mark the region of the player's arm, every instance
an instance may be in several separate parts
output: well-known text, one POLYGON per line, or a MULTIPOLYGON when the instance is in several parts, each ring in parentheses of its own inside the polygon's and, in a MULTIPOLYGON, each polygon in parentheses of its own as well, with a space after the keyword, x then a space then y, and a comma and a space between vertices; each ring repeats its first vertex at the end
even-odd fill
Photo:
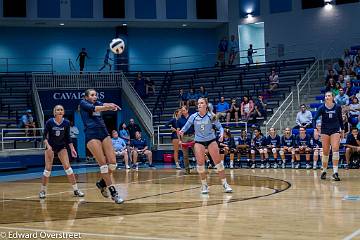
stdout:
POLYGON ((51 125, 50 127, 49 122, 47 122, 45 128, 44 127, 43 140, 46 150, 47 149, 53 150, 52 149, 49 143, 48 142, 49 133, 51 129, 51 125))
POLYGON ((194 115, 191 115, 188 119, 186 123, 179 132, 179 135, 182 136, 183 136, 183 135, 193 124, 195 117, 194 115))
POLYGON ((219 120, 217 118, 214 122, 214 124, 219 131, 220 131, 219 142, 222 142, 223 140, 224 130, 219 120))

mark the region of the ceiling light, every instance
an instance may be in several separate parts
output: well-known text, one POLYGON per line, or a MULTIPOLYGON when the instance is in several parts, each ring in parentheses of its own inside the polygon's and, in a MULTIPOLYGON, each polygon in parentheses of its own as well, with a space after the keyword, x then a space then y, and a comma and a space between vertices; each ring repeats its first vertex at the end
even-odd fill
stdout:
POLYGON ((58 24, 61 26, 62 26, 66 25, 63 23, 58 24))
POLYGON ((182 24, 182 27, 186 27, 188 25, 186 24, 182 24))

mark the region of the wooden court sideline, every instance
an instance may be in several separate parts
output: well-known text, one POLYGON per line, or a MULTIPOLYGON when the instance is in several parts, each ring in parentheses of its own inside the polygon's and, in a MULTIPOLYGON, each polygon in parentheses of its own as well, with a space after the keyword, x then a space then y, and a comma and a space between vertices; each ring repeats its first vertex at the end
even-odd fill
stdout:
MULTIPOLYGON (((2 198, 2 206, 0 214, 0 231, 29 233, 40 232, 67 232, 80 233, 82 239, 352 239, 350 235, 360 229, 360 201, 342 199, 348 195, 360 195, 359 170, 340 171, 341 182, 330 181, 331 169, 326 181, 320 181, 320 170, 264 169, 249 170, 245 169, 226 170, 228 181, 234 189, 233 194, 224 194, 215 171, 211 171, 210 184, 210 193, 207 197, 200 194, 200 186, 197 174, 187 175, 173 169, 161 169, 153 170, 143 169, 138 171, 118 170, 114 177, 118 185, 119 192, 126 202, 118 206, 108 199, 103 198, 94 186, 99 174, 91 172, 78 175, 79 185, 86 194, 85 198, 79 199, 72 197, 72 189, 65 176, 53 177, 50 180, 47 199, 40 201, 37 196, 40 186, 39 179, 0 183, 2 198)), ((360 238, 358 234, 354 239, 360 238)))

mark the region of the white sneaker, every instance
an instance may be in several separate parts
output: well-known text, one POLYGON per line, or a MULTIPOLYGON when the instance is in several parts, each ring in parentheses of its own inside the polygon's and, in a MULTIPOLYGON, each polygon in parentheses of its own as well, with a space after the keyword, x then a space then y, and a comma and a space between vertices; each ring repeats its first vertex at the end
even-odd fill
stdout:
POLYGON ((234 165, 233 161, 230 161, 230 169, 233 169, 234 167, 234 165))
POLYGON ((281 169, 285 169, 285 163, 282 163, 281 167, 283 168, 281 169))
POLYGON ((126 165, 126 169, 130 169, 130 166, 128 165, 126 165))
POLYGON ((74 196, 77 197, 84 197, 85 195, 82 191, 78 190, 75 190, 74 192, 74 196))
POLYGON ((317 165, 314 164, 313 166, 313 170, 316 170, 317 169, 317 165))
POLYGON ((306 164, 306 169, 311 169, 311 168, 310 164, 306 164))
POLYGON ((180 165, 178 164, 176 164, 176 169, 181 169, 180 165))
POLYGON ((292 163, 291 166, 292 169, 296 168, 295 167, 294 163, 292 163))
POLYGON ((39 198, 41 199, 45 199, 46 197, 46 192, 44 191, 40 191, 39 194, 39 198))
POLYGON ((270 168, 270 164, 268 163, 266 163, 266 168, 269 169, 270 168))
POLYGON ((277 169, 278 168, 278 164, 276 162, 273 167, 275 169, 277 169))
POLYGON ((120 204, 124 202, 124 200, 117 194, 111 197, 112 199, 116 204, 120 204))
POLYGON ((260 167, 260 169, 264 169, 265 165, 264 167, 264 164, 261 164, 260 167))
POLYGON ((299 169, 300 165, 298 162, 295 166, 295 169, 299 169))
POLYGON ((209 189, 207 184, 203 185, 202 184, 201 190, 201 194, 208 194, 209 193, 209 189))
POLYGON ((251 166, 251 169, 255 169, 256 165, 255 167, 255 163, 254 162, 251 166))
POLYGON ((224 183, 226 184, 223 184, 224 192, 227 193, 232 193, 233 191, 229 184, 228 183, 224 183))

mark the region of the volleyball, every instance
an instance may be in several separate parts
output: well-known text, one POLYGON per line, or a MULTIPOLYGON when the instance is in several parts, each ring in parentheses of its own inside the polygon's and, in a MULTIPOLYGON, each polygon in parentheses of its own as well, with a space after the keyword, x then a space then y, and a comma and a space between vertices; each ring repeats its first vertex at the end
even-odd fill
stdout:
POLYGON ((109 45, 110 48, 114 54, 119 54, 123 53, 123 52, 125 48, 125 42, 120 38, 116 38, 112 40, 109 45))

